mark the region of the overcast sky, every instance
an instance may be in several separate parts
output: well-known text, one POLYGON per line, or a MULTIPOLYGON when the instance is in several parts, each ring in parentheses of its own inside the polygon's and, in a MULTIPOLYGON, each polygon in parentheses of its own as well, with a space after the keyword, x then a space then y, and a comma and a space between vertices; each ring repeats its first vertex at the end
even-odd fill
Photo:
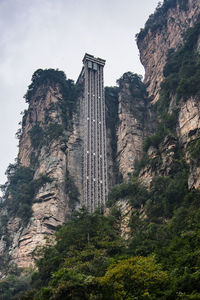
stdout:
POLYGON ((82 67, 82 59, 85 52, 101 58, 106 59, 105 74, 105 85, 110 86, 115 85, 116 80, 127 70, 144 75, 143 68, 139 60, 139 56, 135 40, 135 35, 144 25, 148 17, 156 8, 158 0, 0 0, 0 105, 0 140, 1 144, 0 151, 0 183, 4 183, 6 178, 4 174, 9 163, 13 163, 18 151, 15 133, 20 126, 18 124, 21 119, 20 112, 27 108, 23 98, 31 79, 33 72, 39 68, 58 68, 66 73, 67 77, 76 80, 82 67))

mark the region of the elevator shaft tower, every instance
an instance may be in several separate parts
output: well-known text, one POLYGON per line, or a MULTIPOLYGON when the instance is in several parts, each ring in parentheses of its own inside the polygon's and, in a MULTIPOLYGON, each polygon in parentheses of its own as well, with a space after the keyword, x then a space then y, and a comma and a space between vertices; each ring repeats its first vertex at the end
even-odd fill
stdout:
POLYGON ((93 56, 85 53, 83 60, 83 68, 80 75, 83 79, 84 89, 83 105, 84 121, 84 143, 83 166, 83 195, 82 203, 90 212, 94 212, 99 207, 104 206, 107 198, 107 168, 106 145, 105 107, 104 88, 103 68, 105 64, 105 60, 93 56))

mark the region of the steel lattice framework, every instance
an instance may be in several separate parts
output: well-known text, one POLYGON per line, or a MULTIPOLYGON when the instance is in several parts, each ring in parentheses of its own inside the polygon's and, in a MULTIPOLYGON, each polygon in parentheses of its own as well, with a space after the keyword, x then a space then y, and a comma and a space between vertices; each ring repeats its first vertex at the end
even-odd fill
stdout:
POLYGON ((96 208, 104 206, 107 198, 107 168, 106 145, 105 107, 103 69, 105 64, 105 60, 95 57, 86 53, 83 59, 83 68, 79 77, 81 77, 84 85, 83 109, 84 117, 84 144, 83 167, 83 195, 82 199, 83 205, 85 205, 90 212, 94 212, 96 208))

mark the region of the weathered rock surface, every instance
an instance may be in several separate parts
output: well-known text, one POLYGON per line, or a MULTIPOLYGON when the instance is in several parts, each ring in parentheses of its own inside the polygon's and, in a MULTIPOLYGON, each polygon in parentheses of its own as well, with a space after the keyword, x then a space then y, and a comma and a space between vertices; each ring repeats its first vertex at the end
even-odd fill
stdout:
POLYGON ((176 138, 172 136, 167 136, 161 144, 160 144, 158 149, 151 147, 148 150, 147 154, 150 161, 145 168, 141 170, 140 175, 140 179, 145 185, 149 186, 154 176, 166 176, 170 174, 173 163, 173 159, 176 147, 183 150, 182 151, 189 168, 188 189, 195 188, 195 189, 200 187, 200 168, 198 160, 193 160, 189 152, 189 146, 192 141, 199 139, 200 121, 200 107, 199 96, 197 96, 188 98, 188 99, 180 101, 179 106, 178 120, 176 130, 176 138))
MULTIPOLYGON (((32 262, 31 252, 38 246, 45 243, 45 237, 53 234, 57 226, 63 224, 70 215, 73 208, 69 201, 69 186, 67 180, 75 181, 79 190, 80 188, 80 179, 81 175, 80 164, 80 135, 77 128, 77 116, 74 119, 73 127, 71 131, 66 129, 61 116, 61 111, 58 103, 63 100, 59 89, 59 85, 52 87, 51 85, 40 87, 37 91, 30 103, 29 108, 23 120, 23 128, 19 146, 19 153, 18 158, 21 165, 34 168, 31 164, 31 156, 34 154, 37 158, 35 169, 34 179, 38 179, 41 175, 45 175, 49 177, 51 181, 46 183, 39 189, 34 198, 32 208, 33 214, 27 225, 24 226, 20 220, 14 219, 10 220, 10 226, 9 231, 13 236, 13 241, 10 247, 10 254, 16 264, 20 267, 28 267, 32 262), (52 122, 63 126, 64 132, 62 136, 54 139, 47 144, 42 144, 40 148, 35 148, 31 144, 30 131, 37 123, 45 131, 52 122)), ((77 104, 77 115, 79 112, 79 107, 77 104)))
POLYGON ((127 71, 118 81, 119 85, 118 92, 112 90, 108 91, 106 89, 106 111, 107 133, 107 146, 108 170, 109 186, 111 187, 116 184, 128 179, 135 169, 135 163, 141 159, 143 142, 144 138, 153 132, 154 125, 154 121, 150 122, 153 114, 150 109, 149 103, 147 98, 146 89, 138 75, 127 71))
POLYGON ((82 177, 83 159, 84 127, 84 115, 82 114, 83 108, 83 98, 80 97, 76 102, 76 110, 74 114, 73 115, 72 124, 73 122, 73 129, 71 134, 68 139, 66 152, 67 154, 67 160, 66 167, 69 173, 69 175, 71 179, 74 183, 78 193, 79 193, 79 197, 80 202, 73 203, 73 205, 72 210, 76 209, 81 206, 82 197, 81 192, 82 194, 82 186, 83 182, 82 177))
POLYGON ((159 91, 160 85, 163 80, 163 69, 165 65, 168 51, 169 49, 174 48, 176 51, 181 44, 182 44, 184 32, 190 27, 194 25, 200 13, 200 0, 188 0, 188 8, 186 9, 181 8, 179 3, 176 8, 172 8, 168 10, 166 16, 162 16, 166 21, 166 26, 160 29, 160 27, 153 31, 152 32, 150 28, 144 38, 138 41, 138 46, 140 53, 140 58, 143 65, 145 69, 145 83, 147 87, 147 90, 151 99, 154 103, 158 100, 159 96, 159 91))
POLYGON ((120 91, 118 98, 119 99, 118 114, 119 121, 117 131, 117 161, 119 168, 121 174, 123 179, 127 179, 129 174, 131 174, 134 170, 134 163, 141 158, 142 150, 142 144, 144 139, 145 133, 145 128, 147 112, 147 99, 142 94, 134 80, 132 81, 128 73, 125 73, 122 78, 120 91), (138 94, 140 96, 135 96, 138 94))
POLYGON ((179 114, 178 123, 177 134, 180 140, 180 142, 184 149, 186 161, 188 162, 190 169, 189 175, 188 186, 190 188, 199 188, 200 186, 200 166, 198 165, 198 161, 194 161, 191 158, 189 151, 189 146, 191 142, 192 141, 196 141, 194 140, 199 139, 200 121, 200 107, 199 96, 194 96, 196 97, 191 97, 185 101, 183 101, 180 105, 180 110, 179 114))
POLYGON ((200 128, 200 107, 199 98, 198 96, 196 97, 191 97, 182 103, 181 106, 178 120, 179 126, 177 132, 178 130, 178 136, 180 137, 180 141, 184 144, 188 143, 190 140, 191 136, 196 130, 200 128))
MULTIPOLYGON (((140 52, 140 57, 145 69, 145 82, 152 104, 158 101, 160 85, 164 78, 163 74, 163 70, 166 62, 168 51, 173 48, 175 50, 182 46, 184 34, 188 28, 193 26, 199 19, 200 11, 200 2, 197 0, 189 0, 185 2, 186 6, 182 7, 177 0, 177 6, 169 9, 163 17, 164 26, 159 26, 153 30, 149 29, 141 39, 138 39, 138 45, 140 52)), ((172 136, 168 136, 159 146, 159 147, 152 152, 152 148, 148 150, 149 163, 147 165, 140 173, 140 180, 148 186, 149 186, 154 176, 164 176, 169 175, 173 166, 173 160, 175 147, 179 147, 182 150, 189 167, 189 173, 188 188, 198 188, 200 185, 199 175, 200 176, 198 163, 193 161, 188 150, 189 143, 198 138, 200 117, 199 104, 199 95, 179 101, 177 108, 178 110, 178 121, 175 129, 176 133, 176 139, 174 140, 172 136)), ((169 107, 169 113, 171 113, 175 102, 175 97, 171 96, 169 107)), ((196 47, 197 51, 199 51, 199 38, 196 47)), ((155 24, 157 21, 155 18, 154 20, 155 24)))

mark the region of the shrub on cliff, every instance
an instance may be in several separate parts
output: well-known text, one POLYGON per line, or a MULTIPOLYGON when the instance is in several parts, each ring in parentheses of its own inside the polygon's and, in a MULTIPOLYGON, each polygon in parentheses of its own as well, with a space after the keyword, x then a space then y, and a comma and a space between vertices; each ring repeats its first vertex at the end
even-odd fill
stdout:
POLYGON ((150 15, 145 25, 144 29, 141 29, 139 33, 136 36, 136 37, 138 43, 142 41, 150 29, 152 31, 150 32, 155 32, 159 30, 163 29, 163 27, 166 27, 167 23, 167 14, 170 8, 175 8, 178 4, 182 10, 187 10, 188 8, 188 0, 164 0, 162 5, 161 2, 159 2, 154 13, 150 15))
POLYGON ((62 85, 63 86, 65 86, 67 82, 66 81, 66 76, 64 72, 62 71, 52 69, 48 69, 42 70, 43 69, 39 69, 35 71, 32 77, 32 81, 30 85, 28 86, 28 90, 26 94, 24 96, 25 100, 29 103, 32 97, 35 93, 37 89, 40 85, 48 84, 49 83, 54 84, 58 83, 62 85))
POLYGON ((60 91, 62 95, 62 99, 59 103, 61 109, 63 122, 67 124, 69 120, 71 120, 73 110, 75 109, 75 102, 81 91, 81 86, 79 85, 75 85, 72 79, 67 79, 65 74, 64 72, 57 69, 47 69, 41 70, 43 69, 37 69, 39 70, 35 71, 32 77, 32 81, 28 88, 27 92, 24 96, 26 102, 29 103, 35 94, 39 87, 44 86, 51 86, 55 87, 58 86, 60 91))
POLYGON ((14 165, 10 164, 6 172, 7 176, 7 180, 6 184, 1 186, 4 194, 3 197, 3 205, 7 207, 8 211, 8 215, 17 216, 23 220, 24 222, 28 221, 32 214, 32 201, 37 190, 43 185, 51 180, 48 176, 42 175, 37 180, 33 179, 34 172, 31 168, 15 164, 14 165))

